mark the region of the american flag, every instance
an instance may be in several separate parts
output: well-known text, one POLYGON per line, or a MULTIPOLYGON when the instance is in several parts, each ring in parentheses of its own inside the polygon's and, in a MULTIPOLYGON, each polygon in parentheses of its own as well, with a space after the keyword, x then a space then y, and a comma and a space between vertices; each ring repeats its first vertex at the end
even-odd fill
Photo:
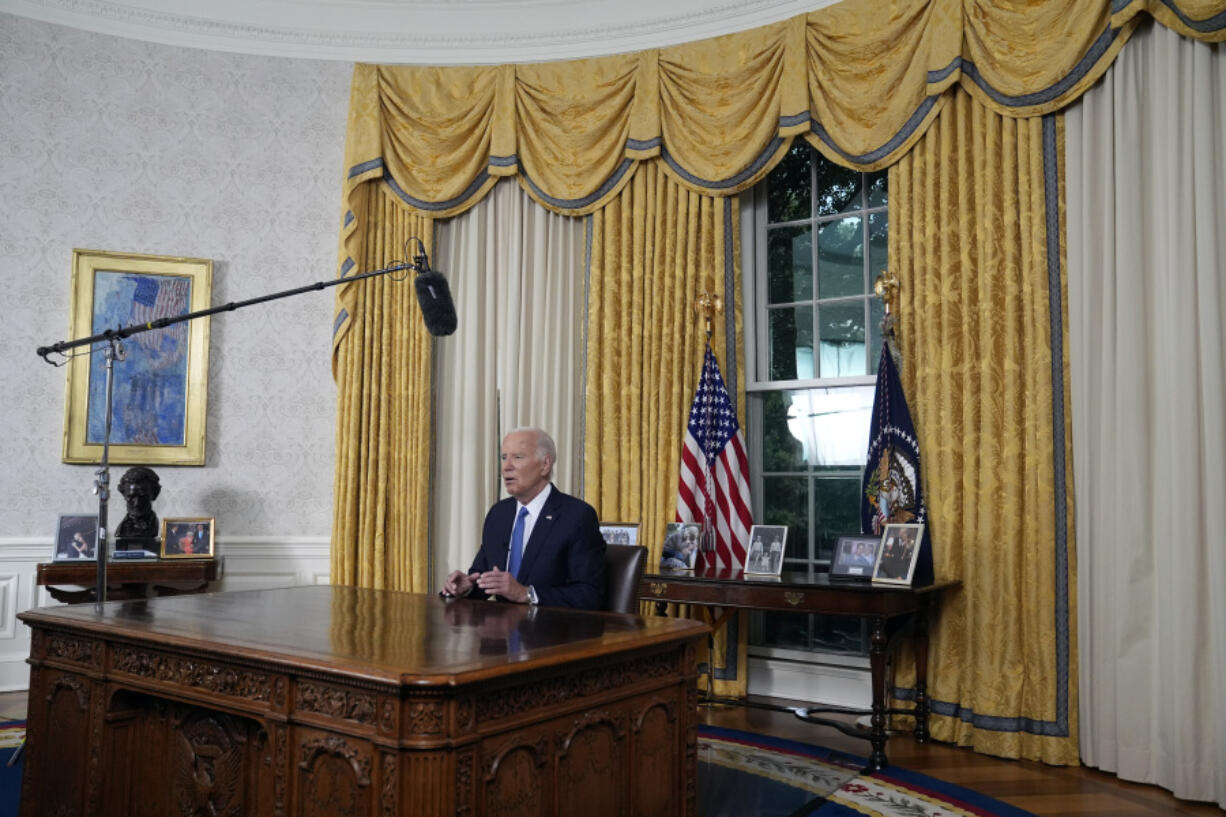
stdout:
MULTIPOLYGON (((134 276, 135 288, 130 309, 130 321, 135 324, 144 324, 160 318, 177 316, 187 313, 190 293, 190 281, 187 277, 173 276, 160 281, 148 276, 134 276)), ((172 339, 181 345, 186 342, 187 324, 183 322, 136 335, 136 340, 145 348, 152 351, 159 348, 165 339, 172 339)))
POLYGON ((752 526, 748 465, 744 438, 715 357, 708 342, 702 372, 690 413, 682 452, 676 518, 680 522, 700 522, 714 533, 714 553, 703 553, 707 566, 736 571, 743 569, 749 532, 752 526))

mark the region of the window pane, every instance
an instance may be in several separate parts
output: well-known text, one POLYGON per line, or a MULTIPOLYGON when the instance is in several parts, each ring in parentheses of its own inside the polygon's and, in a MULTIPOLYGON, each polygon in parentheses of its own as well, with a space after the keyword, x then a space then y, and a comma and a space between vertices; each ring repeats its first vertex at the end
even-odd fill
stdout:
POLYGON ((867 174, 868 207, 871 208, 888 205, 888 169, 867 174))
POLYGON ((888 269, 888 212, 869 214, 869 247, 870 257, 869 276, 871 280, 875 281, 878 274, 888 269))
POLYGON ((829 304, 823 303, 819 309, 820 353, 820 372, 822 377, 860 376, 866 374, 864 310, 864 300, 857 300, 829 304))
MULTIPOLYGON (((838 536, 858 533, 860 529, 860 497, 861 479, 858 475, 854 477, 823 477, 815 480, 813 519, 816 536, 817 559, 829 560, 832 556, 838 536)), ((862 460, 867 449, 867 444, 861 454, 862 460)))
POLYGON ((816 187, 818 215, 831 215, 861 209, 861 187, 863 174, 835 164, 814 151, 817 173, 816 187))
POLYGON ((812 642, 814 651, 859 654, 867 654, 867 645, 864 635, 864 627, 863 620, 855 617, 818 615, 813 617, 813 631, 812 642))
POLYGON ((884 317, 884 309, 883 302, 878 297, 871 297, 869 301, 870 305, 870 334, 871 338, 869 359, 865 362, 868 367, 867 374, 875 376, 879 364, 882 346, 882 336, 881 323, 884 317))
POLYGON ((802 444, 791 432, 789 426, 789 414, 791 402, 791 392, 765 392, 756 397, 762 401, 761 424, 761 434, 762 468, 765 473, 788 471, 806 471, 808 467, 802 444))
POLYGON ((788 527, 784 559, 797 559, 808 560, 808 532, 809 526, 807 476, 792 477, 764 477, 763 482, 763 519, 759 524, 784 525, 788 527))
POLYGON ((812 468, 821 469, 839 468, 844 469, 854 468, 857 472, 862 468, 867 450, 869 427, 875 387, 870 385, 848 387, 818 388, 773 393, 781 395, 781 401, 787 411, 787 430, 792 439, 800 443, 803 462, 812 468))
POLYGON ((776 227, 768 232, 767 268, 768 280, 768 302, 772 304, 811 300, 813 296, 812 255, 812 244, 811 227, 776 227))
POLYGON ((823 224, 818 229, 818 269, 819 275, 818 296, 823 299, 861 294, 865 293, 863 222, 861 217, 854 216, 823 224))
POLYGON ((785 157, 767 177, 768 222, 776 223, 807 218, 810 214, 810 164, 813 150, 804 140, 796 140, 785 157))
POLYGON ((805 379, 814 377, 813 344, 813 331, 812 327, 813 311, 812 306, 773 308, 769 313, 770 357, 771 380, 805 379))
POLYGON ((752 613, 761 616, 762 639, 753 641, 759 645, 780 648, 803 650, 810 650, 810 615, 805 613, 784 613, 752 613))

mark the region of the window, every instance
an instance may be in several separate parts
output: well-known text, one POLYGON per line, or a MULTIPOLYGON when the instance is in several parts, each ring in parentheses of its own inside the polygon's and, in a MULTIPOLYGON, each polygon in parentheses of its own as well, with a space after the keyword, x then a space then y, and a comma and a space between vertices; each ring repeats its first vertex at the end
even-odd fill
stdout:
MULTIPOLYGON (((888 209, 886 172, 860 173, 834 164, 800 140, 748 199, 746 280, 749 416, 755 522, 789 526, 784 570, 827 570, 837 536, 859 531, 860 490, 874 391, 874 378, 881 347, 881 303, 872 293, 874 278, 887 267, 888 209)), ((867 643, 858 619, 788 614, 759 616, 752 627, 751 643, 766 647, 865 654, 867 643)))

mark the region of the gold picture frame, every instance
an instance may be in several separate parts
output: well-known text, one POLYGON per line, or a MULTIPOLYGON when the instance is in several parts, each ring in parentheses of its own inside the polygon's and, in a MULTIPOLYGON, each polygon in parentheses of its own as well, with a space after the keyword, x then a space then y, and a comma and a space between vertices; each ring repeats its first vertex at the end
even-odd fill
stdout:
MULTIPOLYGON (((204 465, 210 319, 206 317, 132 335, 123 341, 125 360, 116 360, 113 367, 113 416, 109 460, 112 464, 171 465, 204 465)), ((211 303, 212 260, 205 259, 73 249, 70 338, 77 339, 152 320, 208 309, 211 303)), ((92 346, 92 354, 83 347, 70 355, 67 372, 63 461, 69 463, 100 463, 105 417, 105 373, 101 342, 92 346)))
POLYGON ((210 517, 162 518, 161 544, 160 557, 164 559, 190 559, 213 558, 215 554, 215 517, 210 517))

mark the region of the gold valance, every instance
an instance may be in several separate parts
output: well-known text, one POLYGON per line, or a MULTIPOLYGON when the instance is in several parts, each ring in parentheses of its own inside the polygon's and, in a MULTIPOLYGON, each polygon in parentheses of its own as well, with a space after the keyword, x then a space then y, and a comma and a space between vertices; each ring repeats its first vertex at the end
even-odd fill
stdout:
POLYGON ((384 179, 406 207, 438 218, 467 210, 502 176, 515 176, 537 201, 555 211, 580 216, 602 207, 626 184, 636 162, 659 157, 667 174, 695 191, 715 196, 735 194, 763 178, 795 136, 802 136, 835 162, 868 171, 894 163, 924 132, 955 83, 1000 115, 1021 117, 1051 113, 1076 98, 1103 73, 1145 12, 1184 34, 1204 40, 1226 39, 1226 5, 1220 0, 1049 0, 1016 6, 984 0, 850 0, 750 31, 675 47, 593 59, 521 65, 442 67, 357 65, 354 74, 346 156, 348 191, 370 179, 384 179))

